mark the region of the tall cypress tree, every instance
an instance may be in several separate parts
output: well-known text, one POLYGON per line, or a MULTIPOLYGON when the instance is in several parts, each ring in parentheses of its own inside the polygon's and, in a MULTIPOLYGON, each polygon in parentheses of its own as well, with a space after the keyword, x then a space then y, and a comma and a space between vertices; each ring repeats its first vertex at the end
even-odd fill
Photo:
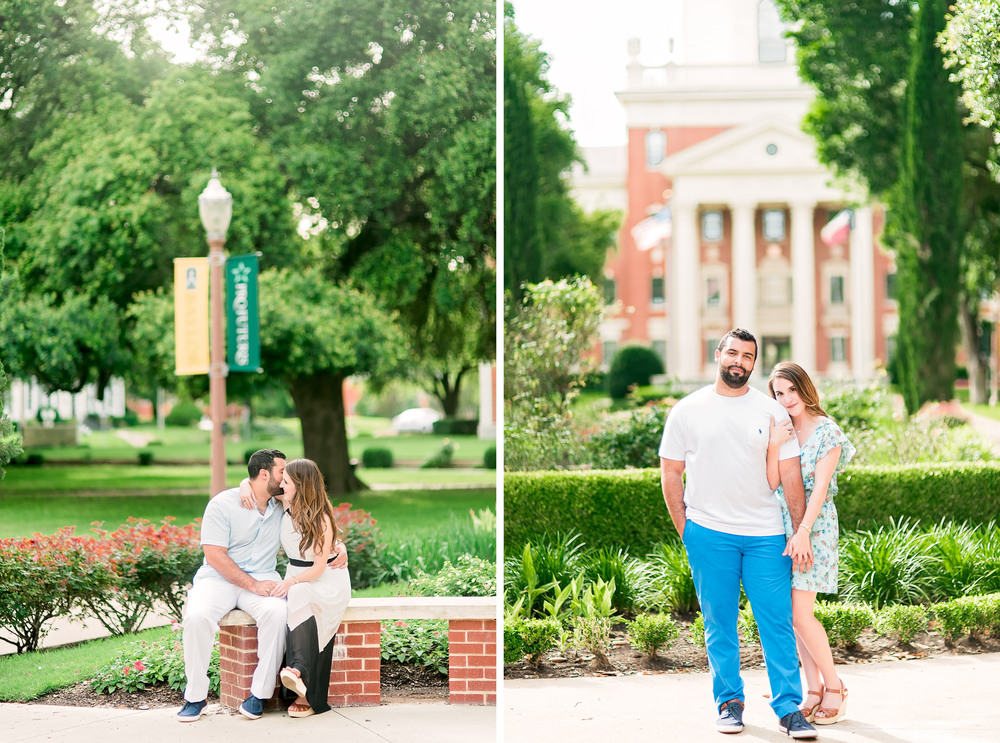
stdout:
POLYGON ((899 316, 898 348, 899 379, 908 411, 914 412, 926 401, 951 399, 955 375, 955 355, 959 337, 957 313, 960 284, 959 256, 962 239, 959 207, 962 189, 962 144, 958 86, 950 81, 935 39, 945 25, 946 3, 942 0, 923 0, 918 10, 906 94, 906 114, 899 182, 892 201, 890 239, 896 251, 899 316))

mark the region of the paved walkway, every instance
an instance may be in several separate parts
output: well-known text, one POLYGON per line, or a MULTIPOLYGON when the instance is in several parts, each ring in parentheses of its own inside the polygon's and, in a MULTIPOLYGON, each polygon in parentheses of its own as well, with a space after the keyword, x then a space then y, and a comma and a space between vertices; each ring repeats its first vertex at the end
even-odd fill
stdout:
POLYGON ((327 713, 304 719, 291 719, 283 712, 266 713, 260 720, 252 721, 225 710, 218 704, 210 705, 201 719, 190 724, 176 721, 176 709, 128 710, 109 708, 87 708, 21 704, 0 704, 0 741, 7 743, 107 743, 113 741, 137 741, 141 743, 271 743, 277 741, 347 741, 357 743, 495 743, 497 707, 455 706, 444 703, 422 703, 334 709, 327 713))
MULTIPOLYGON (((758 670, 743 672, 747 702, 744 733, 725 737, 714 730, 715 712, 708 673, 642 675, 622 677, 589 677, 561 680, 506 680, 503 687, 503 740, 509 743, 564 741, 592 743, 647 741, 689 743, 733 741, 788 741, 778 730, 776 719, 768 704, 766 671, 758 670)), ((920 660, 845 665, 838 668, 849 690, 848 717, 839 724, 819 728, 819 740, 864 743, 983 743, 1000 741, 1000 709, 994 699, 1000 677, 1000 654, 941 656, 920 660)))

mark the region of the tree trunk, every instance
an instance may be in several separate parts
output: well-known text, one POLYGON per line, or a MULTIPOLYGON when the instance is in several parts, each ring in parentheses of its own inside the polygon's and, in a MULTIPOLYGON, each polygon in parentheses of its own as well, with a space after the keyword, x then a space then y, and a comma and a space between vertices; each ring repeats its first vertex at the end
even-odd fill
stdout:
POLYGON ((441 402, 445 418, 450 419, 457 418, 462 378, 466 372, 470 370, 470 367, 466 367, 457 372, 453 382, 449 371, 434 374, 434 395, 441 402))
POLYGON ((356 476, 349 457, 343 390, 344 376, 321 373, 313 376, 288 379, 289 389, 301 422, 305 457, 314 461, 324 476, 328 493, 332 498, 368 487, 356 476))
POLYGON ((969 386, 970 404, 985 404, 989 401, 986 378, 986 372, 989 362, 988 358, 984 359, 981 353, 982 331, 978 318, 978 298, 964 298, 960 305, 959 312, 962 340, 967 360, 967 366, 969 386))

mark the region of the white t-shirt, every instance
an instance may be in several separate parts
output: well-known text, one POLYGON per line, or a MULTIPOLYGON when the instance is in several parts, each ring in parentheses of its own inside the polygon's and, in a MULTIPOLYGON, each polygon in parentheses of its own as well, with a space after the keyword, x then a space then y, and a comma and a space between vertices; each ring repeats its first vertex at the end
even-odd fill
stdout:
MULTIPOLYGON (((766 460, 771 415, 776 421, 789 420, 788 414, 778 402, 751 386, 739 398, 716 394, 713 384, 683 398, 669 411, 659 451, 660 458, 685 462, 686 482, 684 497, 686 517, 702 526, 725 533, 746 536, 784 535, 779 502, 766 481, 766 460)), ((781 460, 800 456, 798 443, 794 438, 782 445, 779 456, 781 460)))

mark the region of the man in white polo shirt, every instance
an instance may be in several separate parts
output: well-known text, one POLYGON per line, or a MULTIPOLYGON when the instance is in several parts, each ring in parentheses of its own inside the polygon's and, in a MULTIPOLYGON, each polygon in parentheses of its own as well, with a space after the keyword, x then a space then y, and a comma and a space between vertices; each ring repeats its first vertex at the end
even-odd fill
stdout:
MULTIPOLYGON (((723 337, 714 356, 718 366, 716 382, 683 398, 669 411, 660 448, 662 491, 673 522, 685 545, 705 624, 706 644, 715 699, 720 714, 715 727, 721 733, 740 733, 743 729, 744 690, 741 677, 737 627, 741 582, 748 597, 757 623, 771 688, 771 706, 779 719, 779 730, 794 738, 815 738, 816 732, 799 711, 802 695, 791 609, 791 569, 812 564, 807 540, 786 543, 779 504, 766 479, 766 458, 771 420, 788 421, 787 411, 768 396, 747 385, 757 357, 756 338, 746 330, 734 329, 723 337)), ((794 437, 780 448, 779 472, 795 529, 806 509, 797 442, 794 437)))

